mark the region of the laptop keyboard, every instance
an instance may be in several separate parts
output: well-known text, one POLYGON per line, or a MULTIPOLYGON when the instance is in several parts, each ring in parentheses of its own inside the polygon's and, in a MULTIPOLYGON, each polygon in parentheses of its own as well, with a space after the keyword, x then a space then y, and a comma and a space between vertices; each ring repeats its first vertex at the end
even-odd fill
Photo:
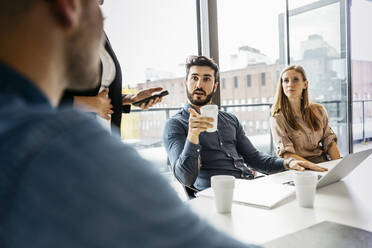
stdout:
MULTIPOLYGON (((293 180, 289 180, 291 181, 284 182, 281 184, 286 185, 294 186, 295 185, 293 180)), ((322 177, 323 176, 319 174, 318 176, 317 174, 318 180, 319 181, 322 177)))

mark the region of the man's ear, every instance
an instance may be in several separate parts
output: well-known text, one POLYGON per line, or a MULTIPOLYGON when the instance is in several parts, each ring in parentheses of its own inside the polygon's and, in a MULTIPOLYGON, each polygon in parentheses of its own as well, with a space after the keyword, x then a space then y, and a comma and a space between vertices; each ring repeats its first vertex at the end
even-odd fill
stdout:
POLYGON ((213 92, 216 92, 217 88, 218 88, 219 82, 216 81, 214 85, 214 89, 213 92))
POLYGON ((58 18, 61 24, 66 28, 72 28, 78 26, 81 18, 80 18, 82 11, 82 4, 81 0, 55 0, 51 3, 58 18))

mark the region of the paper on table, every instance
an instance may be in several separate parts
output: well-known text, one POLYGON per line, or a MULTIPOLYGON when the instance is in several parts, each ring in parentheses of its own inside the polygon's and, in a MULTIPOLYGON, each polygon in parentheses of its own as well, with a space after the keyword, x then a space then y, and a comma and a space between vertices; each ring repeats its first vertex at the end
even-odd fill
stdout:
MULTIPOLYGON (((235 189, 234 191, 233 202, 251 205, 253 206, 267 208, 272 208, 281 201, 292 195, 295 191, 294 187, 274 183, 266 182, 253 181, 241 179, 236 179, 235 189)), ((214 198, 214 193, 212 187, 197 193, 198 196, 214 198)))

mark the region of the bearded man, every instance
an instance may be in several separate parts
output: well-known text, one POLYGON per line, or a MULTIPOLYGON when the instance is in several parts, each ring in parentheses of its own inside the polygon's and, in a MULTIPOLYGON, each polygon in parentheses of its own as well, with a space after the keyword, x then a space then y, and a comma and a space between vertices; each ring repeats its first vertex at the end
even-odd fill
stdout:
POLYGON ((163 140, 174 174, 178 181, 184 185, 198 190, 202 190, 210 186, 210 178, 214 175, 231 175, 237 178, 248 179, 255 179, 255 170, 267 174, 289 169, 303 170, 306 168, 323 171, 324 168, 290 158, 286 160, 259 152, 252 144, 246 135, 241 124, 233 114, 222 111, 218 112, 217 132, 204 132, 209 128, 213 127, 213 119, 200 115, 200 108, 205 105, 212 104, 211 99, 219 84, 219 72, 218 65, 211 59, 204 56, 192 56, 187 59, 186 66, 186 77, 184 81, 184 85, 187 95, 188 101, 182 109, 167 121, 163 133, 163 140))

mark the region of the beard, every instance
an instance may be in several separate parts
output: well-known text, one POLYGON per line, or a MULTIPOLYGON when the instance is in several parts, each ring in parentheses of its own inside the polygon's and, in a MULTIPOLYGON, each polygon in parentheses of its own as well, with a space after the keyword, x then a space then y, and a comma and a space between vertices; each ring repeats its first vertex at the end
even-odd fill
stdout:
POLYGON ((103 43, 103 28, 102 15, 100 9, 96 6, 94 6, 94 1, 86 1, 92 3, 91 6, 87 6, 82 9, 83 12, 81 16, 80 26, 67 40, 65 48, 65 65, 66 63, 65 78, 67 81, 67 89, 76 90, 86 90, 96 88, 100 81, 100 62, 99 51, 103 43))
POLYGON ((214 93, 213 90, 210 94, 206 95, 206 92, 204 90, 200 89, 195 89, 192 93, 187 90, 189 89, 186 89, 187 93, 187 96, 190 102, 191 103, 196 106, 203 106, 208 104, 211 100, 214 93), (196 91, 203 92, 206 96, 204 100, 200 99, 194 99, 193 96, 196 91))

